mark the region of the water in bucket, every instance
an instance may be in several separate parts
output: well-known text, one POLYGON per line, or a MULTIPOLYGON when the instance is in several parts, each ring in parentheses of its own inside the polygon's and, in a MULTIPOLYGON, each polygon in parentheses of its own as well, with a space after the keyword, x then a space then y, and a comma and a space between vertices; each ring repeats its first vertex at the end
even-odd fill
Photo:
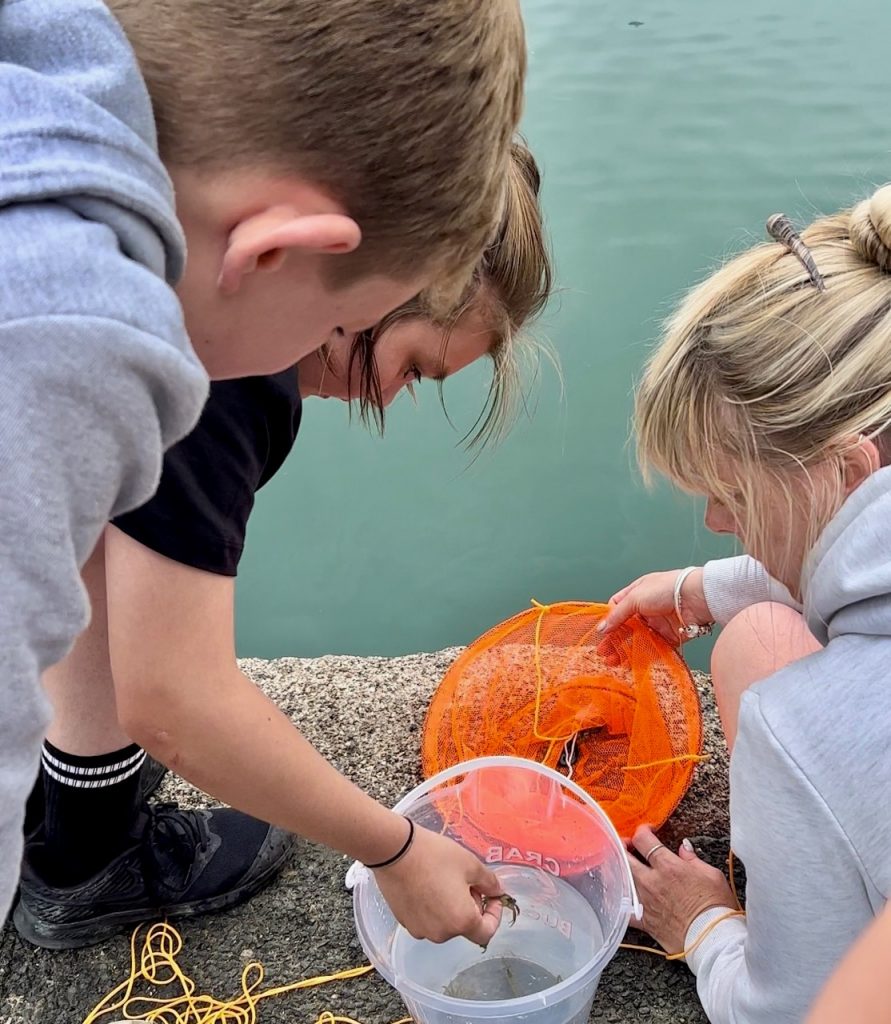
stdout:
POLYGON ((624 849, 607 817, 591 798, 563 776, 534 762, 506 757, 480 759, 453 767, 416 788, 395 808, 421 825, 449 835, 494 868, 505 891, 515 898, 520 912, 513 926, 509 910, 503 913, 501 926, 486 951, 461 937, 440 945, 413 939, 396 923, 369 872, 360 871, 355 891, 355 918, 360 941, 373 964, 400 993, 417 1024, 474 1024, 479 1021, 503 1020, 516 1024, 582 1024, 587 1021, 601 972, 616 951, 636 902, 624 849))
POLYGON ((510 912, 503 913, 502 925, 484 953, 464 939, 458 938, 441 945, 415 940, 400 927, 394 939, 392 956, 394 970, 398 976, 410 978, 418 985, 458 999, 487 1001, 519 998, 547 990, 583 968, 603 947, 603 933, 599 919, 589 903, 572 885, 537 868, 506 866, 496 871, 505 891, 516 899, 520 914, 512 925, 510 912))
POLYGON ((538 963, 517 956, 505 956, 482 961, 459 972, 443 990, 446 995, 457 999, 470 1000, 501 1000, 517 998, 551 988, 563 980, 561 974, 553 975, 538 963))

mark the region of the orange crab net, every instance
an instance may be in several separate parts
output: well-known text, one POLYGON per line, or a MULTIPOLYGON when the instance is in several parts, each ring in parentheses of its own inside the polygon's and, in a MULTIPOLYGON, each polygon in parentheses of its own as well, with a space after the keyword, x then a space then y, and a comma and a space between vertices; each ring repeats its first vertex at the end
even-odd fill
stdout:
MULTIPOLYGON (((493 628, 469 646, 452 665, 434 695, 426 717, 422 740, 422 770, 427 778, 454 764, 482 756, 509 755, 535 760, 568 775, 603 807, 621 836, 630 836, 642 822, 657 828, 667 820, 689 787, 696 762, 701 760, 702 722, 698 695, 690 671, 677 651, 636 616, 602 639, 595 630, 608 605, 568 602, 547 606, 537 605, 493 628)), ((505 793, 501 829, 508 834, 522 834, 522 805, 505 793)), ((491 838, 493 828, 492 815, 485 831, 491 838)))

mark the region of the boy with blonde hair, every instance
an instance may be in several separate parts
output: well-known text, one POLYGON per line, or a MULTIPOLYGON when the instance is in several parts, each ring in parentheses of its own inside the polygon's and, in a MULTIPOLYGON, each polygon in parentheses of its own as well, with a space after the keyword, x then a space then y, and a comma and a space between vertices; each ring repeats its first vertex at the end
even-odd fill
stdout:
POLYGON ((255 0, 249 11, 231 0, 117 0, 110 5, 120 24, 98 0, 20 0, 0 5, 0 345, 4 371, 0 379, 0 571, 5 582, 0 627, 6 657, 0 701, 0 918, 7 911, 17 876, 24 802, 36 774, 49 711, 38 685, 39 673, 64 655, 89 614, 79 574, 107 519, 142 504, 157 486, 162 450, 189 432, 206 393, 206 379, 278 372, 340 334, 365 328, 451 270, 443 301, 464 282, 499 217, 510 139, 519 117, 525 63, 521 19, 515 0, 380 0, 372 5, 343 0, 255 0))

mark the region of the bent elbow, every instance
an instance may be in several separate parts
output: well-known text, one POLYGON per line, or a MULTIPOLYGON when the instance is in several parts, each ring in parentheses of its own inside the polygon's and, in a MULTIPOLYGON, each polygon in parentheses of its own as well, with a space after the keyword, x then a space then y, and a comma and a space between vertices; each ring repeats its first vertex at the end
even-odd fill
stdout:
POLYGON ((130 739, 144 749, 154 758, 169 767, 175 768, 180 758, 181 742, 177 722, 182 717, 177 715, 174 701, 148 688, 144 691, 136 693, 128 691, 118 695, 118 719, 123 730, 130 739))

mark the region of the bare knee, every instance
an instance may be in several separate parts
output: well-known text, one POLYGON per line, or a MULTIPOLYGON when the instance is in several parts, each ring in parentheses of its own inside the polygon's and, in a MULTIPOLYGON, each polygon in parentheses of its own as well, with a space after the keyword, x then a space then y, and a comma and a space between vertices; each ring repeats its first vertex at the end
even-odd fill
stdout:
POLYGON ((722 630, 712 653, 712 672, 715 677, 735 677, 742 673, 750 677, 750 684, 819 648, 819 644, 808 629, 802 616, 792 608, 778 603, 766 602, 749 606, 731 620, 722 630))
POLYGON ((711 661, 712 677, 716 700, 728 744, 732 747, 735 734, 739 702, 743 692, 751 685, 771 675, 792 662, 818 649, 820 645, 808 629, 802 616, 792 608, 778 603, 766 602, 750 606, 733 618, 723 629, 714 647, 711 661))

